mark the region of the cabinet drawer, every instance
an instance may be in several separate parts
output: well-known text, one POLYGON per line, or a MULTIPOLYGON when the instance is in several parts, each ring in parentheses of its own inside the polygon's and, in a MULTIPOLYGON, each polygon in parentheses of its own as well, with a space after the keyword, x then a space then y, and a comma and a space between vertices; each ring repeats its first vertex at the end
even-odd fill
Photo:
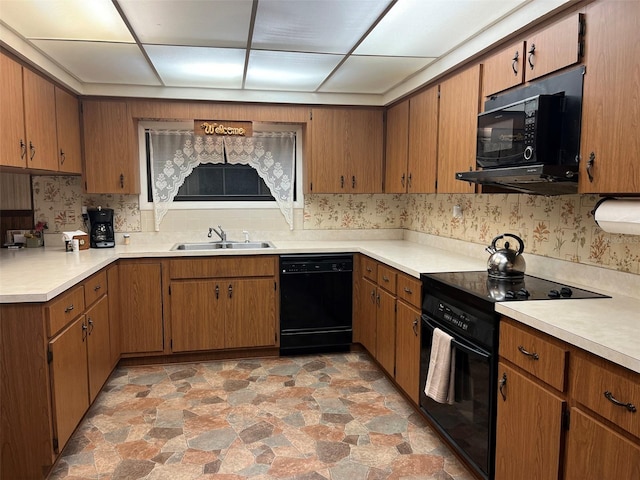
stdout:
POLYGON ((49 337, 54 335, 78 315, 82 314, 85 308, 84 297, 84 289, 82 285, 62 294, 48 304, 46 308, 47 329, 47 333, 49 337))
POLYGON ((170 261, 170 274, 172 279, 187 278, 209 278, 232 277, 245 277, 274 276, 276 273, 276 266, 277 256, 257 255, 250 257, 229 256, 214 258, 208 258, 178 259, 170 261))
POLYGON ((367 257, 362 257, 362 273, 363 277, 367 278, 377 283, 377 262, 367 257))
POLYGON ((510 361, 536 377, 560 391, 565 391, 565 382, 568 350, 541 334, 532 333, 503 320, 500 325, 500 347, 499 352, 500 356, 510 361))
POLYGON ((417 308, 421 308, 421 280, 402 274, 397 275, 397 296, 417 308))
POLYGON ((395 295, 396 294, 397 278, 397 272, 391 268, 384 265, 378 265, 377 281, 378 285, 391 293, 395 295))
POLYGON ((640 383, 640 375, 600 359, 591 360, 580 355, 573 355, 572 360, 570 381, 574 399, 578 402, 619 426, 635 436, 640 437, 640 383), (625 405, 616 405, 615 400, 625 405))
POLYGON ((84 282, 84 295, 85 305, 88 306, 92 304, 103 295, 107 293, 107 276, 106 271, 102 271, 94 275, 84 282))

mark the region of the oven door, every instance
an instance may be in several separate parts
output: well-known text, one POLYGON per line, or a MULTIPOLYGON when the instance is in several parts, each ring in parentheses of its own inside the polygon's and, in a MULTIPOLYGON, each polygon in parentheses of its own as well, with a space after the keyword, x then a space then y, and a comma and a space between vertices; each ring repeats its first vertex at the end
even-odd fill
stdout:
POLYGON ((491 354, 479 347, 471 344, 435 320, 423 314, 422 321, 420 387, 420 408, 433 422, 435 427, 450 441, 452 445, 476 470, 484 478, 491 478, 493 470, 493 436, 494 400, 495 392, 492 379, 497 378, 491 354), (437 327, 453 337, 453 345, 456 349, 455 368, 455 400, 453 404, 439 403, 428 397, 424 392, 432 345, 433 330, 437 327))

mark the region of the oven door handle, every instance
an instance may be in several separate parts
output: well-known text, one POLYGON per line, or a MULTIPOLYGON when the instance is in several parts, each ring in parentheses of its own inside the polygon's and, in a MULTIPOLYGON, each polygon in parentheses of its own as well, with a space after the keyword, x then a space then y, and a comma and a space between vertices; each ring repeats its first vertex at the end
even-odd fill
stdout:
MULTIPOLYGON (((491 357, 491 354, 483 350, 477 349, 464 343, 462 343, 458 340, 452 337, 451 343, 457 348, 467 353, 479 356, 487 360, 491 357)), ((447 330, 435 325, 429 321, 429 319, 423 315, 422 318, 423 322, 430 328, 433 333, 434 328, 439 328, 449 334, 450 334, 447 330)))

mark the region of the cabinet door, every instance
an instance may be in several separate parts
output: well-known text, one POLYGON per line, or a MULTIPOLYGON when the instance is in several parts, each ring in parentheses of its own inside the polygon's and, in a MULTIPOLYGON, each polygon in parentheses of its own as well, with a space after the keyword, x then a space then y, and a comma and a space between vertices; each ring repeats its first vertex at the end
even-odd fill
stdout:
POLYGON ((171 286, 171 316, 172 352, 178 352, 220 349, 225 347, 225 315, 224 306, 226 302, 226 293, 223 288, 223 283, 217 280, 186 280, 184 281, 172 281, 171 286))
POLYGON ((55 100, 54 85, 42 77, 27 69, 23 69, 24 106, 25 126, 27 137, 27 168, 58 171, 55 100))
POLYGON ((387 110, 386 119, 385 179, 385 193, 405 193, 407 190, 407 167, 409 136, 409 100, 405 100, 387 110))
POLYGON ((435 193, 436 187, 438 128, 438 117, 439 107, 438 86, 433 86, 410 99, 409 124, 409 141, 407 189, 408 193, 435 193))
POLYGON ((77 98, 55 86, 55 97, 56 111, 58 168, 61 172, 82 174, 80 135, 80 125, 79 104, 77 98))
POLYGON ((618 434, 608 427, 592 418, 577 408, 571 408, 571 423, 567 438, 567 450, 565 466, 565 480, 581 480, 588 479, 609 480, 636 479, 640 478, 640 446, 618 434))
POLYGON ((483 97, 488 97, 491 95, 521 84, 524 80, 524 42, 520 41, 515 43, 486 59, 483 63, 483 97))
POLYGON ((640 193, 640 170, 637 166, 640 147, 640 138, 637 127, 640 123, 640 110, 637 106, 640 87, 640 76, 637 71, 637 61, 629 61, 640 57, 640 44, 636 41, 640 24, 640 10, 636 1, 601 1, 587 5, 588 33, 585 39, 585 62, 587 69, 584 79, 579 187, 579 193, 640 193), (592 166, 588 165, 593 157, 592 166))
POLYGON ((121 321, 119 309, 121 303, 119 285, 119 265, 111 265, 107 270, 108 297, 109 307, 110 346, 111 356, 111 365, 113 369, 119 361, 121 352, 120 339, 120 325, 121 321))
POLYGON ((0 117, 0 165, 26 168, 26 139, 24 127, 24 115, 22 73, 22 66, 5 55, 0 53, 0 103, 2 110, 0 117))
POLYGON ((87 335, 86 319, 83 314, 57 336, 49 342, 49 349, 52 355, 52 360, 50 364, 51 384, 55 434, 58 441, 58 453, 62 450, 89 406, 89 396, 86 341, 87 335))
POLYGON ((480 65, 476 65, 444 81, 440 86, 440 103, 438 136, 437 193, 474 193, 474 186, 455 179, 455 172, 475 170, 477 126, 477 115, 479 111, 480 91, 480 65))
POLYGON ((357 310, 354 316, 354 323, 353 328, 354 342, 358 342, 374 357, 376 353, 376 333, 377 295, 376 284, 365 278, 361 278, 359 287, 357 290, 358 297, 357 302, 357 310))
POLYGON ((395 358, 395 346, 396 316, 395 312, 396 304, 396 297, 378 287, 377 292, 376 345, 376 359, 390 375, 394 376, 395 358))
POLYGON ((526 47, 525 80, 529 81, 560 69, 574 64, 580 61, 581 49, 580 44, 582 40, 582 15, 574 14, 550 26, 535 33, 527 38, 526 47))
POLYGON ((382 189, 383 125, 382 110, 373 109, 334 108, 313 108, 310 124, 312 161, 310 193, 380 193, 382 189))
POLYGON ((236 279, 232 281, 221 282, 223 289, 222 293, 226 298, 225 347, 230 348, 272 346, 276 344, 275 331, 275 318, 276 294, 274 278, 257 278, 255 279, 236 279))
POLYGON ((496 392, 497 402, 495 480, 511 480, 520 478, 553 479, 559 478, 560 458, 562 443, 562 416, 565 406, 564 400, 558 397, 503 363, 499 363, 498 374, 501 379, 506 379, 500 390, 496 392))
POLYGON ((82 106, 85 173, 85 189, 87 193, 117 193, 130 194, 139 193, 139 172, 138 159, 134 147, 135 143, 133 122, 126 102, 114 101, 83 101, 82 106))
POLYGON ((417 406, 419 401, 420 365, 420 312, 421 311, 398 300, 397 305, 396 330, 396 347, 395 351, 396 357, 396 361, 395 379, 400 386, 410 397, 417 406))
POLYGON ((119 278, 121 302, 120 307, 120 338, 122 353, 162 352, 164 347, 163 332, 161 264, 136 261, 121 262, 119 268, 119 278))
POLYGON ((88 370, 90 403, 93 402, 109 376, 112 370, 110 343, 109 310, 108 297, 106 294, 86 312, 87 336, 88 341, 87 346, 88 370))

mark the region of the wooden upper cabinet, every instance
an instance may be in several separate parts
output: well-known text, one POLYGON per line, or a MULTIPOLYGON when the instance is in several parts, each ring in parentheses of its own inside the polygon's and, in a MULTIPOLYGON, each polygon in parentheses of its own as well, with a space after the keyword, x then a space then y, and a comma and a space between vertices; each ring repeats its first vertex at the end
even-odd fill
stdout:
POLYGON ((86 193, 112 193, 135 194, 140 192, 138 159, 135 149, 135 127, 127 103, 122 101, 97 101, 89 100, 82 103, 84 154, 85 188, 86 193))
POLYGON ((455 179, 455 173, 461 171, 475 170, 477 117, 479 111, 480 95, 480 83, 481 65, 475 65, 440 83, 440 96, 438 138, 437 193, 474 193, 474 186, 455 179))
POLYGON ((22 87, 22 67, 4 54, 0 54, 0 103, 2 111, 0 118, 0 165, 24 168, 26 167, 26 140, 24 120, 24 113, 22 87))
POLYGON ((434 86, 387 110, 386 154, 385 175, 385 193, 434 193, 436 180, 437 149, 438 133, 438 87, 434 86))
POLYGON ((436 170, 437 164, 439 99, 438 86, 429 88, 410 99, 409 106, 409 130, 408 163, 407 170, 408 174, 407 193, 436 193, 436 170))
POLYGON ((79 103, 77 98, 61 89, 55 86, 56 119, 58 147, 57 151, 58 159, 58 170, 67 173, 74 173, 78 174, 82 173, 80 127, 79 103))
POLYGON ((54 85, 42 77, 23 67, 24 108, 25 126, 27 137, 27 168, 43 170, 57 171, 58 167, 56 128, 56 111, 54 85))
POLYGON ((524 72, 525 46, 523 41, 518 41, 483 61, 483 97, 487 97, 491 95, 521 84, 524 80, 524 72))
POLYGON ((310 127, 311 131, 311 170, 309 191, 313 193, 382 193, 383 127, 383 114, 381 109, 336 108, 314 108, 311 113, 310 127))
POLYGON ((600 1, 587 6, 586 15, 588 23, 588 30, 585 40, 585 63, 587 67, 584 79, 579 184, 579 193, 640 193, 640 169, 638 165, 638 153, 640 149, 640 136, 636 130, 640 122, 640 113, 638 93, 640 89, 637 60, 640 56, 640 44, 637 40, 640 27, 640 9, 637 2, 615 1, 600 1))
MULTIPOLYGON (((578 63, 581 59, 582 49, 583 15, 575 13, 529 36, 526 41, 525 80, 529 81, 568 66, 578 63)), ((624 3, 634 3, 632 2, 620 2, 624 3)))
POLYGON ((407 189, 407 178, 409 134, 409 99, 387 109, 386 128, 385 171, 385 193, 406 193, 407 189))

